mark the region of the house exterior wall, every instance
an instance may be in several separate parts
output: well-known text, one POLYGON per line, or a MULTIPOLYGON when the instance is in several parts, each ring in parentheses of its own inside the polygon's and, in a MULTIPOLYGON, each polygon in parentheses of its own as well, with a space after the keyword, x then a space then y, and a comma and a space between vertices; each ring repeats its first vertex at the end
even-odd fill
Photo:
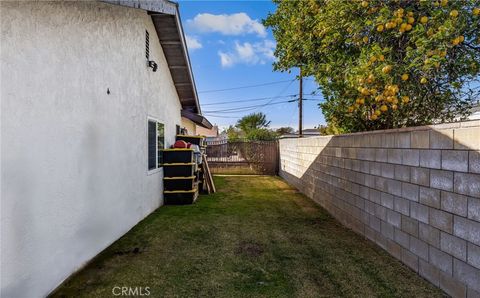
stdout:
POLYGON ((480 120, 459 123, 335 136, 327 136, 280 140, 280 175, 327 210, 343 224, 374 242, 422 276, 454 297, 480 297, 480 120))
POLYGON ((84 1, 66 2, 9 2, 1 1, 1 252, 1 297, 44 297, 66 278, 162 204, 162 170, 147 172, 147 117, 152 117, 165 124, 165 140, 167 146, 174 142, 176 126, 181 124, 180 113, 181 107, 159 42, 151 19, 145 11, 102 3, 84 1), (155 73, 146 67, 145 46, 145 29, 150 32, 150 57, 158 63, 158 69, 155 73))
POLYGON ((187 118, 183 117, 181 117, 181 124, 182 128, 186 128, 188 132, 189 135, 196 135, 196 125, 194 122, 187 118))

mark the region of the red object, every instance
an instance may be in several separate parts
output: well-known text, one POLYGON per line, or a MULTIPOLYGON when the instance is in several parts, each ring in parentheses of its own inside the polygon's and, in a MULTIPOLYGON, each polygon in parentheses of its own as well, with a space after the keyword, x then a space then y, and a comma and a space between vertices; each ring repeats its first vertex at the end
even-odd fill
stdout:
POLYGON ((175 148, 188 148, 188 146, 187 142, 186 142, 182 140, 179 140, 175 142, 173 146, 175 148))

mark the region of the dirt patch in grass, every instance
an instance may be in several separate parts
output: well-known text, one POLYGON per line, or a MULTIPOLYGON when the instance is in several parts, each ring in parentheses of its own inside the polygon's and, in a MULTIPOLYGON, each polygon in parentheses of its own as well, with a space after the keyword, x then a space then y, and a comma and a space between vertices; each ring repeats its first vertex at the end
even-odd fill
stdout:
POLYGON ((51 296, 56 297, 111 297, 114 286, 149 287, 152 297, 444 297, 443 293, 371 242, 340 225, 323 209, 291 187, 278 177, 215 177, 218 193, 201 197, 196 204, 189 206, 165 206, 158 209, 103 252, 85 268, 71 278, 51 296))
POLYGON ((264 250, 261 244, 253 242, 243 241, 242 240, 235 251, 237 255, 243 255, 249 257, 257 257, 263 254, 264 250))

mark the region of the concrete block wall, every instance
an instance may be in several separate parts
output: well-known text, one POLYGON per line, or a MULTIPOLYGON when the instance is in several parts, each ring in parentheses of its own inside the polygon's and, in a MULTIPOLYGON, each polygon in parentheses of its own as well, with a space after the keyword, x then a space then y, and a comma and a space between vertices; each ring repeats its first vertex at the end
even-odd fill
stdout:
POLYGON ((280 176, 322 206, 343 224, 374 242, 426 279, 454 297, 480 297, 480 121, 468 121, 458 123, 342 135, 280 140, 280 176))

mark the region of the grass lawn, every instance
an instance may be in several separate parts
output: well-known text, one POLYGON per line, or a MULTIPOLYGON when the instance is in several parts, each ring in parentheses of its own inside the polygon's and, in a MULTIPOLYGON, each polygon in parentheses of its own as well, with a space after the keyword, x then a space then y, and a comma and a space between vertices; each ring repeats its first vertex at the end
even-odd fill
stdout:
POLYGON ((323 297, 327 296, 442 297, 443 293, 379 248, 362 237, 343 227, 316 204, 276 177, 215 177, 218 192, 214 195, 202 196, 196 204, 189 206, 165 206, 158 209, 102 253, 84 269, 70 279, 51 296, 55 297, 111 297, 113 286, 150 287, 150 297, 323 297))

